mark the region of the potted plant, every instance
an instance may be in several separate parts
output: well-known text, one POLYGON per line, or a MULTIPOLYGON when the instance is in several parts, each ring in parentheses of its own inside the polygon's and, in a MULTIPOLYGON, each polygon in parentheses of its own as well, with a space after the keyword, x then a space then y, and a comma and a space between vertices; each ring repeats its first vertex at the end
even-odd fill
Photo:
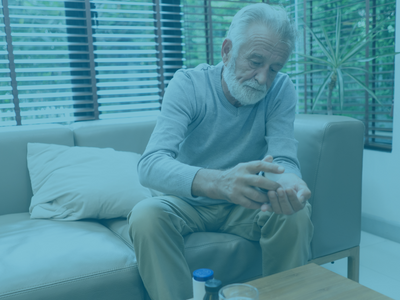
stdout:
POLYGON ((400 52, 395 52, 366 58, 360 57, 360 53, 367 43, 375 37, 381 30, 379 30, 381 22, 367 34, 361 37, 359 41, 351 46, 349 38, 346 44, 341 45, 340 41, 341 37, 341 13, 338 8, 337 14, 335 34, 335 45, 332 45, 329 39, 325 28, 322 29, 326 44, 322 43, 313 30, 306 25, 308 29, 320 48, 324 56, 320 57, 311 56, 301 53, 295 53, 307 59, 301 61, 291 60, 288 64, 304 64, 313 66, 312 70, 289 74, 290 77, 312 73, 323 73, 324 79, 315 97, 312 109, 313 111, 321 95, 324 91, 326 86, 328 86, 327 108, 328 115, 332 115, 332 93, 337 85, 339 89, 339 98, 342 109, 344 100, 344 84, 343 79, 344 73, 358 84, 363 89, 367 92, 380 104, 382 104, 373 91, 350 72, 355 70, 370 73, 365 68, 361 68, 358 63, 363 62, 368 62, 380 57, 389 56, 394 56, 400 52))

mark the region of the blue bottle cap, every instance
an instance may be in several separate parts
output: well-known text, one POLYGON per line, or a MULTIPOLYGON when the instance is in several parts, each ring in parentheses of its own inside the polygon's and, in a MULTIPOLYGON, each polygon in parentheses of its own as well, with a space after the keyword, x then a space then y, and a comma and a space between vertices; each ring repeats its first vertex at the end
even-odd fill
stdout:
POLYGON ((197 281, 205 282, 206 281, 213 278, 214 274, 214 273, 212 270, 203 268, 205 269, 198 269, 193 272, 193 278, 197 281))

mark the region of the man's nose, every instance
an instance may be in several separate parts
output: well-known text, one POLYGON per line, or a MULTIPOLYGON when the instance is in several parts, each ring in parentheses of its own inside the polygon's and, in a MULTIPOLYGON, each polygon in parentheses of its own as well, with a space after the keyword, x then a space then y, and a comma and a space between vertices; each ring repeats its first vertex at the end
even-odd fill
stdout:
POLYGON ((269 74, 270 71, 269 66, 265 66, 267 67, 260 68, 257 72, 255 76, 256 81, 261 85, 266 85, 269 74))

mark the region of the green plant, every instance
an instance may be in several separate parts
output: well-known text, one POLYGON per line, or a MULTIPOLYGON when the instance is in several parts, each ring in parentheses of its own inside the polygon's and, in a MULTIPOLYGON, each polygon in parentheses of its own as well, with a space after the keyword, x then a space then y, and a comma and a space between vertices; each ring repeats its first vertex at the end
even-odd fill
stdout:
POLYGON ((380 104, 382 104, 373 91, 350 72, 355 70, 364 72, 368 74, 370 73, 367 69, 359 66, 359 63, 372 61, 372 60, 386 56, 393 56, 400 53, 396 52, 365 58, 360 58, 360 51, 365 47, 367 43, 375 37, 381 30, 379 30, 380 26, 383 22, 381 22, 374 28, 370 30, 368 34, 361 36, 361 39, 352 45, 350 43, 351 39, 347 40, 346 44, 342 46, 340 42, 341 36, 341 13, 338 8, 336 23, 335 45, 333 46, 330 41, 326 30, 323 26, 322 30, 327 45, 324 45, 315 33, 307 26, 308 29, 322 51, 324 57, 317 57, 308 55, 301 53, 295 53, 307 59, 300 61, 293 60, 288 62, 288 64, 304 64, 313 66, 312 70, 289 74, 290 77, 312 73, 320 73, 325 74, 323 82, 318 91, 314 100, 312 112, 326 87, 328 85, 327 110, 328 115, 332 115, 332 93, 337 85, 339 89, 339 97, 341 108, 343 107, 344 97, 344 88, 343 75, 345 74, 355 81, 363 89, 367 92, 380 104))

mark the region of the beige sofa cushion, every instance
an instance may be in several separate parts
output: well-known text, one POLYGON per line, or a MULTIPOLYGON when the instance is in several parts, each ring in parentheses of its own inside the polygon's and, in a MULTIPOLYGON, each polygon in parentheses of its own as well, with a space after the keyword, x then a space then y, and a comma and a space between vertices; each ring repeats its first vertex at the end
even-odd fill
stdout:
POLYGON ((34 299, 47 300, 83 300, 94 299, 98 300, 117 299, 133 299, 144 300, 146 293, 137 269, 135 253, 118 237, 105 227, 94 220, 63 222, 52 220, 46 220, 30 219, 29 213, 21 213, 0 216, 0 299, 7 299, 30 300, 34 299))
POLYGON ((33 195, 30 208, 31 218, 45 218, 63 220, 76 220, 88 218, 103 219, 125 217, 136 204, 142 200, 151 197, 150 191, 139 183, 136 165, 140 158, 140 154, 128 152, 116 151, 110 148, 80 147, 71 147, 59 145, 36 143, 28 143, 28 166, 32 185, 33 195))

